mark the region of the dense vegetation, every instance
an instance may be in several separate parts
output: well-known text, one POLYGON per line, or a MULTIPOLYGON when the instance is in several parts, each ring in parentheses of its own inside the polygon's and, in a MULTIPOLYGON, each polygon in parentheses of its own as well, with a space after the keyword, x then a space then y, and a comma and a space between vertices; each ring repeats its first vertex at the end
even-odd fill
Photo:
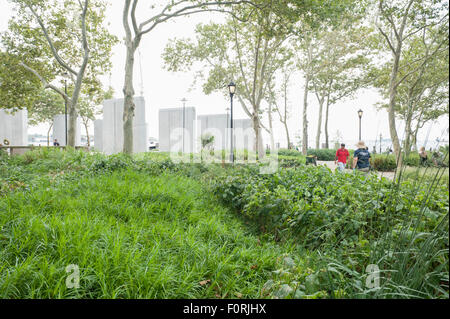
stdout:
POLYGON ((428 180, 413 178, 400 182, 356 174, 337 174, 324 167, 306 166, 300 163, 290 167, 281 168, 276 174, 259 174, 258 165, 174 164, 166 154, 154 153, 130 157, 122 155, 107 156, 73 151, 51 151, 43 149, 12 158, 1 156, 0 162, 0 291, 5 298, 67 297, 104 298, 232 298, 240 297, 315 298, 384 298, 431 297, 448 298, 448 187, 443 186, 438 177, 428 180), (65 283, 67 264, 78 264, 81 272, 80 289, 67 289, 65 283), (380 288, 366 288, 366 267, 375 263, 381 270, 380 288))

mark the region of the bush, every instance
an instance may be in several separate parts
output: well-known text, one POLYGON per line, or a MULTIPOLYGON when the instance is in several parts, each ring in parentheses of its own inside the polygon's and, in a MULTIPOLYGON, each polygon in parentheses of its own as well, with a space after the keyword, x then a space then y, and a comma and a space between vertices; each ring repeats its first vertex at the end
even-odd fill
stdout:
POLYGON ((380 156, 374 155, 372 161, 372 166, 375 170, 384 172, 389 171, 393 171, 395 170, 397 166, 395 156, 387 155, 378 155, 380 156))
MULTIPOLYGON (((286 169, 271 175, 256 174, 252 168, 238 171, 228 171, 226 175, 218 177, 213 187, 216 195, 227 205, 249 222, 259 225, 261 232, 274 234, 277 239, 296 239, 300 246, 323 256, 323 268, 316 271, 314 275, 324 275, 323 279, 317 278, 317 286, 309 292, 328 291, 334 296, 337 288, 340 296, 369 298, 374 297, 388 298, 409 297, 437 297, 448 298, 448 287, 446 283, 448 276, 448 188, 435 182, 435 188, 430 190, 431 183, 426 182, 418 186, 412 181, 405 181, 399 185, 384 178, 380 180, 377 175, 344 174, 333 174, 328 168, 303 166, 294 170, 286 169), (377 290, 368 291, 358 285, 364 277, 365 266, 370 264, 376 264, 389 275, 382 275, 382 286, 377 290)), ((308 285, 308 279, 299 276, 295 280, 303 292, 308 285)))
POLYGON ((308 149, 307 151, 307 155, 313 155, 317 157, 317 160, 322 161, 333 161, 335 160, 336 150, 332 149, 308 149))
MULTIPOLYGON (((279 149, 278 150, 278 155, 285 156, 302 156, 304 155, 300 152, 294 149, 285 149, 281 148, 279 149)), ((271 152, 268 150, 265 152, 268 154, 271 152)))
POLYGON ((278 159, 280 167, 286 168, 289 167, 298 167, 306 164, 306 158, 303 156, 292 156, 278 155, 278 159))

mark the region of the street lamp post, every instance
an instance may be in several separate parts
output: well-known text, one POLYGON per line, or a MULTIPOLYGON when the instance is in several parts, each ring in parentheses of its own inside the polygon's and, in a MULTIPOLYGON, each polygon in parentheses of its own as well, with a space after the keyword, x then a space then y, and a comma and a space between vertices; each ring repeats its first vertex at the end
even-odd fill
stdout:
POLYGON ((182 136, 183 140, 182 147, 182 151, 184 154, 185 150, 185 131, 184 133, 185 129, 185 104, 187 101, 186 97, 185 99, 184 97, 181 101, 183 102, 183 129, 182 136))
POLYGON ((382 152, 382 144, 381 146, 382 140, 382 135, 380 132, 380 155, 382 152))
POLYGON ((363 113, 364 112, 360 109, 358 112, 359 122, 359 141, 361 141, 362 140, 361 135, 361 120, 363 113))
POLYGON ((234 158, 233 139, 233 97, 235 93, 236 87, 235 83, 234 82, 230 82, 230 84, 228 85, 230 97, 230 103, 231 101, 230 108, 230 149, 231 153, 230 158, 232 163, 234 164, 234 158))

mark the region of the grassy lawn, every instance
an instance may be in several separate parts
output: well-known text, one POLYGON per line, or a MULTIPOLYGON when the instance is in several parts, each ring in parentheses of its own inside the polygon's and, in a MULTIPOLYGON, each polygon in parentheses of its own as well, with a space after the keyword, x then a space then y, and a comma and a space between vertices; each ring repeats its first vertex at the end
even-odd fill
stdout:
POLYGON ((293 251, 287 243, 281 246, 271 242, 260 242, 257 237, 250 235, 241 222, 224 208, 211 201, 199 183, 187 178, 169 174, 156 177, 132 171, 125 171, 94 177, 85 177, 73 183, 68 183, 49 189, 41 188, 28 193, 18 192, 0 200, 0 298, 176 298, 259 297, 262 285, 268 280, 269 272, 273 269, 278 256, 293 251), (65 283, 66 276, 65 267, 70 264, 78 264, 81 275, 79 289, 67 289, 65 283))
POLYGON ((0 156, 0 298, 412 298, 448 298, 448 187, 432 176, 438 171, 405 170, 405 182, 397 184, 389 180, 358 174, 337 174, 323 167, 305 166, 303 162, 285 155, 279 171, 274 174, 259 174, 258 165, 223 166, 219 164, 174 164, 165 153, 141 154, 135 157, 43 149, 12 158, 0 156), (367 274, 366 267, 374 263, 382 269, 381 287, 374 289, 365 286, 367 274), (80 273, 79 289, 68 287, 65 282, 72 271, 65 271, 68 265, 77 265, 80 273), (416 173, 425 174, 423 179, 414 178, 416 173))
POLYGON ((419 182, 425 182, 431 181, 435 179, 437 183, 449 185, 449 168, 424 167, 413 167, 407 166, 403 173, 403 178, 407 180, 415 180, 419 182))

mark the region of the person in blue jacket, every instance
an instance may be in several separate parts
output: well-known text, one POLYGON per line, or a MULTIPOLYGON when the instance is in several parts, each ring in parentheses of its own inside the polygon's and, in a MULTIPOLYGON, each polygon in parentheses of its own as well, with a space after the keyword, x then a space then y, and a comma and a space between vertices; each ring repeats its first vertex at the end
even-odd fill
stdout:
POLYGON ((371 156, 364 142, 363 141, 359 141, 356 145, 357 148, 354 152, 353 159, 353 170, 357 169, 359 171, 366 173, 368 173, 370 169, 370 160, 371 156))

